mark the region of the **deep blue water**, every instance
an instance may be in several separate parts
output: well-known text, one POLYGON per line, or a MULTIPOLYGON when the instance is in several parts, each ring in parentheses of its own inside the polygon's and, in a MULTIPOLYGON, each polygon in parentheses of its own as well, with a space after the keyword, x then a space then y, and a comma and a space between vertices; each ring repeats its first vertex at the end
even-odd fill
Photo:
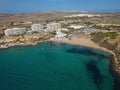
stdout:
POLYGON ((109 62, 110 64, 110 55, 107 53, 96 50, 95 50, 88 48, 69 45, 57 43, 52 43, 48 42, 46 43, 42 43, 35 46, 21 47, 13 47, 8 49, 0 50, 0 90, 114 90, 115 82, 115 77, 113 77, 110 71, 109 62))

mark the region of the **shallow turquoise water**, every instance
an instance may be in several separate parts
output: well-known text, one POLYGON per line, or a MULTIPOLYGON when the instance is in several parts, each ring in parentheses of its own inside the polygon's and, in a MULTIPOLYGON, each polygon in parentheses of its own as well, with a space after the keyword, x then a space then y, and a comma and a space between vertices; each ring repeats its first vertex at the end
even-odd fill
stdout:
POLYGON ((83 47, 80 47, 62 44, 56 43, 43 43, 32 47, 33 46, 23 47, 16 47, 3 50, 0 50, 0 90, 113 90, 113 85, 115 84, 114 79, 114 78, 109 71, 109 62, 110 58, 109 54, 91 49, 83 47))

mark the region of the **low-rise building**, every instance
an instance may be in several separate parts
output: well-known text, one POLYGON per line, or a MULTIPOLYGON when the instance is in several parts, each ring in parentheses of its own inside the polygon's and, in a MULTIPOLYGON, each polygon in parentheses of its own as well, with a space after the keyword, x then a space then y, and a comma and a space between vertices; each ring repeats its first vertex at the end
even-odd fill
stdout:
POLYGON ((32 32, 39 32, 43 31, 43 25, 39 24, 34 24, 32 25, 31 26, 32 32))
POLYGON ((61 38, 66 36, 67 35, 61 32, 62 31, 57 31, 56 34, 55 38, 56 37, 57 38, 61 38))
POLYGON ((22 35, 26 33, 26 29, 24 28, 12 28, 10 29, 6 29, 4 32, 6 37, 7 36, 11 36, 22 35))
POLYGON ((101 32, 99 30, 95 29, 91 29, 91 28, 87 26, 85 27, 80 29, 81 32, 83 32, 88 35, 92 33, 96 33, 101 32))
POLYGON ((71 25, 67 27, 75 29, 77 29, 75 30, 85 28, 85 26, 77 25, 71 25))
POLYGON ((88 35, 92 33, 96 33, 101 31, 97 30, 98 29, 91 29, 91 28, 87 26, 76 25, 72 25, 67 27, 72 28, 76 30, 80 30, 79 31, 84 33, 88 35))
POLYGON ((49 23, 51 24, 47 24, 47 29, 50 31, 56 31, 61 30, 61 24, 59 23, 49 23))
POLYGON ((81 17, 101 17, 101 15, 97 14, 72 14, 74 15, 65 16, 63 17, 68 18, 81 17))

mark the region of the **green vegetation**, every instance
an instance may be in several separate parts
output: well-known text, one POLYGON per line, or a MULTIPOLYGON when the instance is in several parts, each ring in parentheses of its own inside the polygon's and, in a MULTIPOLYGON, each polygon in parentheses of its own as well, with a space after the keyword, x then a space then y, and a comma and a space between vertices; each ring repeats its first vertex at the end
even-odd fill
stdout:
POLYGON ((117 46, 116 39, 119 34, 118 34, 115 32, 110 32, 104 33, 98 32, 100 33, 95 33, 91 34, 92 38, 93 41, 104 47, 108 48, 108 49, 113 51, 116 52, 118 51, 116 50, 117 46), (112 44, 108 42, 112 40, 113 43, 112 44))
POLYGON ((94 23, 87 21, 89 22, 84 22, 85 25, 86 23, 89 27, 89 25, 93 25, 94 23))
POLYGON ((96 25, 91 26, 96 29, 107 30, 115 30, 120 31, 120 26, 110 25, 106 26, 96 25))
POLYGON ((93 41, 101 46, 106 48, 114 52, 117 58, 118 62, 118 66, 120 66, 120 48, 118 46, 118 41, 117 43, 116 39, 118 35, 116 32, 110 32, 106 33, 95 33, 91 34, 92 38, 92 42, 93 41))
POLYGON ((116 39, 116 38, 119 34, 115 32, 110 32, 104 33, 100 32, 98 33, 92 33, 91 35, 93 39, 94 37, 94 41, 100 42, 99 41, 106 38, 107 39, 116 39))
POLYGON ((50 32, 51 37, 54 37, 56 35, 56 31, 52 32, 50 32))
POLYGON ((96 25, 91 26, 96 29, 106 30, 110 30, 110 27, 108 26, 104 26, 98 25, 100 26, 96 25))

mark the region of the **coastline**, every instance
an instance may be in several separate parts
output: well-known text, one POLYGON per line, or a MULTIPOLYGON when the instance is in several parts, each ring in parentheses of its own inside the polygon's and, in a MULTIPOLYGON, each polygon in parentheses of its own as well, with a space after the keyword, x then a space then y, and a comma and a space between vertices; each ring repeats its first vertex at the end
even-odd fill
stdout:
POLYGON ((82 46, 95 49, 102 51, 107 52, 111 54, 115 55, 112 51, 100 46, 92 41, 91 42, 91 38, 89 37, 75 37, 71 39, 63 38, 58 39, 54 38, 49 40, 50 41, 56 42, 69 44, 78 46, 82 46))
POLYGON ((108 49, 101 46, 100 46, 92 41, 90 37, 75 37, 71 39, 70 40, 66 38, 62 38, 58 39, 54 38, 49 40, 49 41, 61 43, 69 44, 73 45, 86 47, 91 48, 97 50, 98 50, 109 53, 112 57, 112 61, 111 59, 112 63, 112 67, 113 67, 115 72, 118 72, 116 73, 120 75, 120 71, 118 70, 117 63, 118 63, 117 60, 115 53, 110 50, 108 50, 108 49))
POLYGON ((36 34, 35 34, 31 36, 27 35, 21 36, 14 36, 7 38, 0 39, 0 43, 1 45, 0 44, 0 49, 6 49, 11 47, 20 46, 34 46, 38 44, 39 43, 43 42, 48 41, 49 37, 50 38, 49 34, 42 35, 36 34), (2 45, 1 43, 7 43, 2 45))
POLYGON ((108 50, 108 49, 101 46, 100 46, 92 41, 90 37, 86 37, 84 36, 82 37, 74 37, 70 39, 63 37, 65 38, 61 38, 57 39, 59 38, 54 38, 43 40, 33 42, 21 43, 15 43, 8 45, 10 46, 0 47, 0 49, 6 49, 11 47, 20 46, 34 46, 40 43, 50 41, 51 42, 55 42, 68 44, 73 45, 86 47, 98 50, 109 53, 109 55, 110 53, 113 58, 112 63, 112 67, 113 67, 115 72, 117 72, 120 76, 120 72, 117 66, 117 62, 118 64, 117 59, 115 53, 110 50, 108 50))
POLYGON ((77 46, 81 46, 91 48, 97 50, 103 51, 104 52, 109 53, 111 58, 110 59, 109 68, 109 72, 113 75, 111 76, 115 77, 115 79, 114 90, 119 90, 120 88, 119 84, 120 86, 120 72, 117 65, 119 65, 117 63, 117 59, 115 53, 110 50, 108 50, 108 49, 101 46, 100 46, 92 41, 90 37, 89 38, 85 37, 80 38, 82 37, 75 37, 77 38, 73 38, 69 40, 66 38, 56 39, 52 39, 49 41, 55 42, 69 44, 77 46))
POLYGON ((25 46, 23 47, 28 46, 34 46, 40 43, 43 43, 49 41, 47 40, 43 40, 45 41, 40 41, 32 43, 28 43, 16 44, 13 45, 8 47, 5 47, 1 48, 0 46, 0 50, 9 49, 7 48, 16 47, 25 46))
POLYGON ((113 77, 114 76, 115 77, 115 81, 114 88, 117 88, 114 90, 119 90, 120 86, 119 88, 120 80, 120 72, 117 66, 117 59, 114 52, 112 52, 112 51, 105 48, 101 46, 100 46, 92 41, 90 37, 74 37, 70 39, 66 38, 58 38, 60 39, 56 38, 52 38, 47 40, 43 40, 37 41, 33 43, 29 43, 15 44, 12 46, 10 46, 6 48, 0 48, 1 49, 6 49, 11 47, 24 46, 34 46, 40 43, 49 42, 53 42, 67 44, 72 45, 85 47, 92 48, 93 49, 102 51, 110 54, 111 58, 110 59, 110 64, 109 65, 110 69, 109 70, 113 77))

